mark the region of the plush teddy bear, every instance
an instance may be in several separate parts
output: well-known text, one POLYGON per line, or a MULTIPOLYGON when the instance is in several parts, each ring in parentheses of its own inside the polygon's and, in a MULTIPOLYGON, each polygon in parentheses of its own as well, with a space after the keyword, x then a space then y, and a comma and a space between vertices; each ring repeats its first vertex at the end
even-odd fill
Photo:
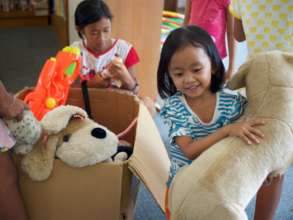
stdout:
POLYGON ((27 108, 23 112, 22 120, 18 121, 16 119, 6 120, 5 121, 6 124, 16 141, 16 145, 13 150, 17 153, 24 154, 29 153, 32 149, 33 145, 41 138, 43 131, 41 124, 27 108))
MULTIPOLYGON (((25 154, 21 162, 22 169, 34 180, 41 181, 47 179, 50 175, 53 169, 53 163, 55 158, 58 158, 67 164, 74 167, 83 167, 105 161, 111 161, 111 156, 117 153, 118 141, 117 135, 110 131, 105 127, 88 118, 87 113, 81 108, 74 106, 67 105, 58 107, 47 113, 39 124, 41 125, 43 131, 47 134, 47 138, 39 138, 36 142, 34 138, 33 145, 29 145, 27 140, 26 145, 22 145, 20 150, 17 151, 25 154)), ((25 115, 24 120, 37 122, 28 110, 25 115), (29 120, 25 118, 30 118, 29 120)), ((31 123, 25 123, 27 127, 31 123)), ((20 147, 20 146, 16 146, 16 150, 20 147)), ((26 127, 20 126, 23 128, 28 128, 26 127)))
POLYGON ((245 208, 261 186, 269 174, 274 175, 284 173, 287 168, 293 164, 293 54, 275 51, 257 55, 241 66, 238 72, 233 78, 229 84, 233 90, 245 86, 248 100, 248 105, 246 111, 240 120, 246 120, 252 118, 259 118, 265 120, 265 125, 258 127, 264 133, 264 138, 259 145, 247 145, 240 138, 234 137, 228 137, 211 147, 196 159, 191 165, 184 168, 176 175, 170 189, 169 202, 169 206, 171 213, 171 219, 175 220, 178 219, 216 220, 220 219, 227 220, 242 220, 247 219, 245 208))

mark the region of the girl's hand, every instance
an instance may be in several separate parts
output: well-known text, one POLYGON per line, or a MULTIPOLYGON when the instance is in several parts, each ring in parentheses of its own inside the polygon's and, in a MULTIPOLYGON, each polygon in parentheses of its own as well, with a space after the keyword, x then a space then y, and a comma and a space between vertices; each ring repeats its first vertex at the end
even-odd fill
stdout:
POLYGON ((105 80, 110 83, 107 85, 111 85, 115 87, 120 88, 126 89, 135 92, 133 93, 137 93, 138 89, 138 87, 135 79, 132 74, 132 68, 127 69, 122 60, 118 55, 115 55, 115 58, 103 69, 99 75, 105 80))
POLYGON ((233 70, 230 68, 229 67, 225 74, 225 82, 227 82, 232 78, 233 74, 233 70))
POLYGON ((105 80, 111 80, 109 79, 113 78, 113 76, 107 68, 104 68, 99 74, 95 74, 99 77, 100 77, 105 80))
POLYGON ((135 94, 137 91, 137 85, 136 81, 132 75, 132 71, 131 68, 129 69, 125 66, 121 58, 117 55, 116 56, 107 67, 106 70, 108 71, 102 71, 105 72, 104 77, 111 78, 111 84, 118 88, 121 88, 129 90, 134 92, 135 94))
POLYGON ((9 97, 7 97, 7 102, 4 102, 4 104, 1 108, 0 113, 1 117, 8 120, 12 119, 21 120, 23 115, 22 114, 24 109, 26 105, 22 100, 16 98, 12 95, 9 94, 9 97))
POLYGON ((122 86, 122 81, 119 79, 121 78, 118 74, 120 73, 115 73, 115 71, 113 75, 113 69, 111 73, 110 70, 111 72, 110 68, 112 65, 111 63, 109 66, 108 64, 108 68, 105 68, 101 73, 101 75, 104 80, 108 80, 110 85, 113 86, 118 87, 116 88, 121 88, 122 86))
POLYGON ((89 83, 94 83, 94 87, 102 88, 106 88, 110 86, 110 83, 111 77, 107 76, 107 74, 103 73, 106 71, 102 71, 102 73, 98 73, 94 76, 94 80, 90 80, 89 83))
POLYGON ((110 74, 112 78, 120 80, 124 82, 126 78, 130 77, 128 71, 126 67, 123 63, 121 58, 116 56, 110 64, 108 68, 110 74))
POLYGON ((227 125, 224 127, 223 128, 228 136, 235 136, 240 138, 245 142, 250 145, 253 144, 258 144, 260 143, 260 139, 263 139, 264 135, 260 130, 255 128, 256 126, 263 125, 265 124, 263 120, 258 119, 254 119, 256 120, 253 120, 242 122, 235 123, 227 125))

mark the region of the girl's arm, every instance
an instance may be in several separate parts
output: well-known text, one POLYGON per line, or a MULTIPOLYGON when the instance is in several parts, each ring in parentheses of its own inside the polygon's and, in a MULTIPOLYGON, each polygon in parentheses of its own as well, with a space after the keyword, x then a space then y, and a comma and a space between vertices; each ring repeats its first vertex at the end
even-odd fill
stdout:
POLYGON ((101 76, 98 72, 94 77, 87 81, 88 87, 99 88, 107 88, 110 84, 110 79, 108 78, 106 79, 101 77, 101 76))
POLYGON ((130 67, 127 69, 124 64, 121 65, 123 65, 122 69, 123 69, 120 75, 122 77, 120 78, 122 81, 122 88, 133 91, 132 90, 136 88, 137 82, 135 76, 135 74, 134 67, 130 67))
POLYGON ((183 27, 184 26, 188 25, 190 19, 191 5, 191 0, 186 0, 185 11, 185 15, 183 23, 183 27))
POLYGON ((245 33, 243 27, 242 20, 238 19, 239 18, 234 17, 234 35, 235 39, 239 42, 245 41, 246 39, 245 33))
POLYGON ((229 10, 226 10, 227 15, 227 34, 228 48, 229 60, 229 64, 228 69, 226 73, 226 80, 229 80, 232 76, 234 69, 235 61, 235 57, 236 43, 233 36, 234 32, 233 33, 234 27, 233 17, 230 13, 229 10))
POLYGON ((136 91, 135 90, 137 86, 137 82, 135 77, 134 68, 133 66, 128 68, 121 62, 112 62, 112 64, 109 69, 109 71, 113 78, 121 80, 122 84, 121 88, 132 91, 136 91))
POLYGON ((14 97, 14 96, 7 92, 6 88, 4 86, 0 80, 0 117, 2 117, 6 119, 11 119, 15 118, 19 121, 22 117, 22 113, 25 106, 24 102, 21 100, 14 97))
POLYGON ((181 149, 185 155, 188 159, 192 160, 199 156, 200 154, 219 141, 228 136, 235 136, 240 138, 248 144, 258 144, 263 137, 263 133, 259 130, 254 127, 265 123, 261 120, 256 120, 258 119, 246 122, 242 122, 230 124, 218 129, 217 131, 207 136, 197 140, 193 140, 190 136, 179 136, 175 138, 175 142, 181 149))
POLYGON ((225 129, 221 128, 216 131, 216 132, 197 140, 193 140, 190 136, 179 136, 175 138, 175 142, 181 149, 184 154, 188 159, 192 160, 196 158, 203 152, 213 145, 227 136, 225 129))
POLYGON ((132 91, 137 94, 138 86, 136 79, 134 75, 134 69, 135 68, 131 67, 127 69, 125 65, 122 63, 111 63, 106 71, 103 71, 103 74, 99 73, 96 73, 94 77, 89 80, 88 81, 88 86, 91 87, 102 88, 106 88, 110 86, 111 79, 115 79, 120 81, 123 85, 119 86, 121 88, 132 91))
POLYGON ((137 94, 139 90, 139 85, 135 76, 135 74, 134 67, 130 67, 129 69, 128 67, 128 71, 131 77, 131 79, 129 83, 128 82, 129 87, 128 85, 128 90, 130 90, 135 94, 137 94))

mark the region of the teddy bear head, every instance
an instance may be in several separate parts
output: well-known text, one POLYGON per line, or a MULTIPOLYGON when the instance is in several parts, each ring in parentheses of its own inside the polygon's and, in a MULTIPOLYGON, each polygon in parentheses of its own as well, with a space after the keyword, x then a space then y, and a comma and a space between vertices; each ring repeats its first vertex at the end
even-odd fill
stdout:
POLYGON ((88 118, 87 113, 81 108, 74 106, 67 105, 58 107, 47 113, 44 117, 41 122, 44 130, 48 136, 46 140, 40 140, 33 146, 33 150, 25 155, 22 161, 22 168, 32 179, 40 181, 48 178, 52 172, 54 159, 57 158, 69 165, 75 167, 82 167, 109 160, 117 151, 118 139, 116 135, 105 127, 88 118))

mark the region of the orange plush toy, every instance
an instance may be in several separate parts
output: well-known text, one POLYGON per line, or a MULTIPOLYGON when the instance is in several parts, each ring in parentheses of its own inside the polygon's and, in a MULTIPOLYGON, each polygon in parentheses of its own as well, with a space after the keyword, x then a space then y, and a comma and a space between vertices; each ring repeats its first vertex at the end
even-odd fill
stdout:
POLYGON ((80 73, 81 63, 80 51, 78 48, 66 47, 63 50, 58 52, 56 58, 53 57, 47 60, 42 70, 36 86, 34 90, 25 97, 25 101, 38 120, 41 120, 44 115, 49 111, 53 109, 58 106, 65 104, 68 94, 70 85, 74 82, 80 73))

